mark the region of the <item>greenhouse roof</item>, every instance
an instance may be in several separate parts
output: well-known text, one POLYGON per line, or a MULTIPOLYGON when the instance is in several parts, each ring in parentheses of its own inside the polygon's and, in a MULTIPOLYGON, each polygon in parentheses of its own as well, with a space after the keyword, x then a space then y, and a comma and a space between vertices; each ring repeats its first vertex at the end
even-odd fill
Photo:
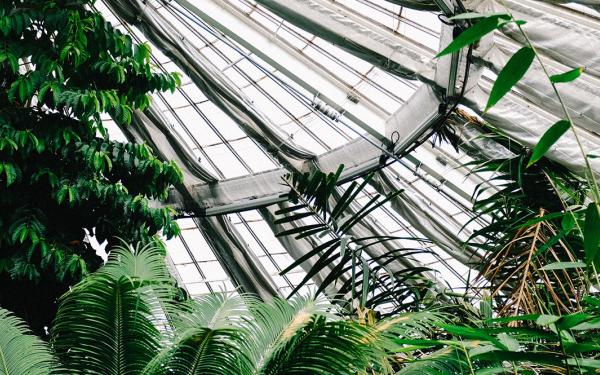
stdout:
MULTIPOLYGON (((373 257, 386 246, 409 247, 418 246, 429 250, 388 266, 397 270, 415 263, 431 267, 437 284, 461 290, 467 282, 472 265, 481 261, 481 252, 463 243, 486 221, 472 212, 473 194, 478 185, 487 183, 487 175, 472 172, 467 165, 473 158, 444 142, 425 142, 441 124, 450 123, 457 135, 477 153, 500 156, 510 152, 499 143, 479 137, 483 121, 523 146, 534 146, 545 131, 560 118, 561 107, 538 62, 494 108, 484 111, 494 79, 513 53, 524 43, 513 24, 483 38, 475 47, 436 59, 436 54, 452 40, 454 27, 450 17, 467 9, 483 13, 504 11, 506 5, 515 16, 528 22, 523 27, 553 74, 582 66, 586 69, 576 83, 561 87, 561 93, 579 131, 583 146, 591 155, 600 152, 598 133, 600 117, 600 5, 594 0, 564 4, 560 1, 504 0, 196 0, 103 0, 95 5, 112 22, 137 40, 151 43, 154 62, 161 70, 183 72, 182 86, 171 94, 156 94, 150 110, 135 113, 133 124, 120 129, 107 117, 106 122, 113 138, 148 142, 162 158, 175 160, 184 172, 184 185, 173 191, 168 203, 180 212, 181 235, 167 243, 174 272, 192 295, 239 287, 265 297, 275 294, 287 295, 304 277, 305 269, 283 275, 279 272, 324 239, 311 236, 298 241, 274 236, 286 226, 275 222, 275 210, 285 205, 281 196, 288 189, 280 180, 289 171, 334 170, 344 163, 343 182, 362 178, 370 171, 378 171, 366 190, 354 202, 356 210, 372 196, 404 188, 404 193, 371 213, 356 230, 363 236, 374 234, 399 236, 398 243, 373 247, 373 257), (447 115, 459 103, 459 114, 447 115)), ((546 155, 574 171, 582 172, 585 162, 569 132, 546 155)), ((596 173, 600 172, 600 159, 589 159, 596 173)), ((347 185, 339 186, 340 195, 347 185)))

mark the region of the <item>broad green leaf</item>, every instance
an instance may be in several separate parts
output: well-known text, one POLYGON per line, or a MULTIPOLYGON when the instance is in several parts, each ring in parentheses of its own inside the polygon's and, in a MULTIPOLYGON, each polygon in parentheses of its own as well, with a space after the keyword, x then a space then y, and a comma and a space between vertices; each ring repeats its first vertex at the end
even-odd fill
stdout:
POLYGON ((586 264, 582 262, 554 262, 556 263, 552 263, 545 266, 540 269, 545 271, 550 270, 560 270, 564 269, 581 268, 585 268, 586 264))
POLYGON ((575 326, 570 328, 570 329, 575 331, 592 330, 599 329, 600 327, 600 318, 595 318, 593 320, 581 323, 575 326))
POLYGON ((3 168, 6 178, 6 186, 9 186, 14 183, 17 177, 17 173, 14 165, 10 163, 5 163, 3 164, 3 168))
POLYGON ((536 320, 536 324, 543 326, 547 326, 556 322, 561 318, 560 316, 550 315, 549 315, 544 314, 539 316, 536 320))
POLYGON ((564 316, 558 321, 556 325, 558 329, 563 330, 567 330, 579 325, 585 322, 590 320, 594 316, 582 312, 578 312, 580 313, 576 313, 564 316))
POLYGON ((565 214, 565 215, 561 221, 561 226, 564 231, 568 232, 572 230, 574 228, 575 224, 575 217, 573 212, 569 211, 565 214))
POLYGON ((578 358, 568 358, 567 363, 573 366, 583 367, 594 368, 596 369, 600 368, 600 360, 596 359, 578 358))
POLYGON ((600 243, 600 218, 598 214, 598 207, 596 203, 592 202, 588 206, 586 211, 584 229, 584 247, 586 259, 586 264, 590 265, 594 262, 597 256, 599 243, 600 243))
POLYGON ((477 41, 487 34, 506 24, 510 20, 510 16, 506 15, 496 15, 494 16, 488 17, 476 23, 464 31, 457 37, 443 50, 436 56, 438 58, 459 50, 477 41))
POLYGON ((508 350, 513 351, 517 351, 520 349, 520 345, 518 341, 512 337, 505 333, 500 333, 497 337, 500 343, 504 345, 508 350))
POLYGON ((483 345, 477 346, 469 351, 469 355, 472 357, 476 357, 479 355, 493 351, 499 350, 499 348, 494 345, 490 344, 486 344, 488 345, 483 345))
POLYGON ((570 127, 570 122, 567 120, 560 120, 550 127, 543 135, 538 143, 535 147, 533 151, 527 166, 528 167, 532 165, 542 158, 545 154, 552 146, 570 127))
MULTIPOLYGON (((529 351, 523 352, 501 351, 492 351, 484 354, 478 357, 479 359, 500 362, 504 361, 511 362, 527 362, 539 364, 544 364, 557 366, 561 366, 564 362, 562 356, 552 352, 537 352, 529 351)), ((519 372, 520 375, 523 372, 519 372)))
POLYGON ((460 326, 444 324, 436 324, 441 328, 450 333, 456 336, 459 336, 471 339, 475 339, 492 342, 493 343, 500 343, 495 337, 491 336, 484 331, 479 329, 464 326, 460 326))
POLYGON ((576 79, 583 73, 584 69, 583 67, 579 67, 581 68, 576 68, 570 71, 560 74, 552 75, 550 78, 551 82, 556 83, 564 83, 573 81, 576 79))
POLYGON ((486 107, 485 111, 487 111, 495 105, 505 95, 509 92, 512 88, 525 74, 531 65, 535 57, 535 51, 529 46, 525 46, 515 53, 509 60, 504 68, 500 71, 492 89, 486 107))

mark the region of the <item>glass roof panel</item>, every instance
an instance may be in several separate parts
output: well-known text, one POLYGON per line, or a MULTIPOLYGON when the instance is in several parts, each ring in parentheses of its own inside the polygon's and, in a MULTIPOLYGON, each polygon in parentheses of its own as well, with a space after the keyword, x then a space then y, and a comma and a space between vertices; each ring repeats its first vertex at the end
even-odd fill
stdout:
MULTIPOLYGON (((331 93, 313 92, 235 41, 172 2, 149 1, 147 5, 156 7, 196 49, 199 54, 204 57, 238 89, 249 98, 250 103, 291 141, 319 155, 367 134, 358 118, 367 119, 366 124, 380 133, 384 134, 384 121, 404 104, 420 86, 420 82, 401 78, 384 71, 338 47, 293 25, 251 1, 245 0, 223 1, 246 13, 258 28, 266 28, 277 41, 281 41, 325 79, 343 90, 344 96, 335 96, 337 108, 345 108, 351 113, 341 112, 343 123, 326 116, 315 108, 317 100, 331 93)), ((245 133, 239 125, 205 95, 185 73, 182 86, 173 93, 154 95, 153 100, 172 127, 193 151, 201 165, 221 179, 235 178, 280 168, 280 164, 259 144, 245 133)), ((416 199, 429 209, 445 214, 448 219, 463 224, 472 218, 469 197, 481 179, 469 174, 468 170, 459 166, 471 160, 445 144, 435 148, 424 144, 407 158, 386 168, 398 181, 413 189, 416 199)), ((223 289, 232 290, 236 287, 194 220, 179 219, 182 234, 166 243, 178 275, 191 295, 197 295, 223 289)), ((292 262, 292 258, 258 210, 252 210, 227 215, 234 229, 266 271, 282 295, 286 295, 306 274, 301 268, 281 277, 280 271, 292 262)), ((441 25, 436 14, 409 10, 382 0, 344 0, 334 2, 351 12, 377 24, 432 51, 437 50, 441 25)), ((415 240, 425 237, 388 202, 368 217, 378 227, 393 235, 416 238, 412 241, 398 241, 404 246, 419 246, 431 252, 414 256, 422 263, 436 270, 440 278, 453 287, 463 287, 470 269, 454 259, 445 251, 429 242, 415 240)), ((155 46, 152 50, 153 62, 166 71, 182 70, 155 46)), ((364 204, 377 192, 370 186, 355 202, 359 205, 364 204)), ((107 119, 105 123, 113 137, 123 137, 114 123, 107 119)), ((121 23, 102 3, 97 3, 100 10, 116 23, 121 23)), ((126 27, 127 31, 141 41, 147 40, 136 28, 126 27)), ((467 228, 472 230, 480 224, 475 220, 467 228)), ((310 238, 317 244, 327 238, 310 238)), ((193 0, 193 4, 202 7, 202 0, 193 0)))

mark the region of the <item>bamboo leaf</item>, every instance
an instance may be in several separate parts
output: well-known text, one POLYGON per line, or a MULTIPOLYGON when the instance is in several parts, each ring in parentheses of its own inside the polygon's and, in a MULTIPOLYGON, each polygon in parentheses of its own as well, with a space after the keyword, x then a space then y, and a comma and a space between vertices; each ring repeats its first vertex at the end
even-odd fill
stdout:
POLYGON ((310 224, 312 225, 308 225, 300 227, 294 228, 284 231, 280 232, 276 234, 277 237, 281 237, 299 233, 302 233, 311 229, 320 228, 324 227, 323 226, 322 224, 310 224))
POLYGON ((487 34, 495 30, 505 24, 510 20, 510 16, 505 14, 501 15, 497 15, 486 18, 476 23, 464 31, 457 37, 443 50, 436 56, 438 58, 457 51, 477 41, 487 34))
POLYGON ((367 261, 364 259, 362 259, 363 276, 362 285, 361 303, 360 304, 363 308, 366 304, 367 298, 368 298, 370 270, 367 261))
POLYGON ((531 166, 543 157, 547 151, 551 148, 553 144, 557 142, 564 133, 569 129, 571 124, 568 120, 560 120, 550 127, 544 134, 534 149, 527 165, 527 167, 531 166))
POLYGON ((580 67, 561 74, 551 75, 550 79, 552 83, 565 83, 573 81, 576 79, 583 73, 584 69, 583 67, 580 67))
POLYGON ((487 111, 491 108, 505 95, 509 92, 512 88, 525 74, 531 65, 535 57, 535 51, 529 46, 525 46, 515 53, 509 60, 504 68, 500 71, 491 91, 485 111, 487 111))
POLYGON ((586 264, 582 262, 556 262, 547 265, 539 269, 544 271, 551 270, 560 270, 564 269, 581 268, 585 268, 586 264))
POLYGON ((586 264, 591 265, 596 258, 598 251, 598 246, 600 242, 600 218, 598 214, 598 206, 595 202, 589 204, 586 211, 584 229, 584 247, 586 259, 586 264))

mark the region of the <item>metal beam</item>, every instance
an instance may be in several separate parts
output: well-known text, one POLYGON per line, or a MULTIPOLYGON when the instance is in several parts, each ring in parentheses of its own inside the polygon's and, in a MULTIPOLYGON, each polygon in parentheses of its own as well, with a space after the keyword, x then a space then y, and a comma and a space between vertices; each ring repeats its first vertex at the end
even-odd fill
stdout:
POLYGON ((174 0, 180 5, 269 64, 311 94, 314 95, 363 129, 369 134, 378 139, 383 141, 383 125, 389 113, 367 97, 360 97, 356 104, 349 98, 354 94, 352 88, 333 74, 303 53, 250 17, 225 1, 205 0, 200 8, 195 6, 186 0, 174 0))

